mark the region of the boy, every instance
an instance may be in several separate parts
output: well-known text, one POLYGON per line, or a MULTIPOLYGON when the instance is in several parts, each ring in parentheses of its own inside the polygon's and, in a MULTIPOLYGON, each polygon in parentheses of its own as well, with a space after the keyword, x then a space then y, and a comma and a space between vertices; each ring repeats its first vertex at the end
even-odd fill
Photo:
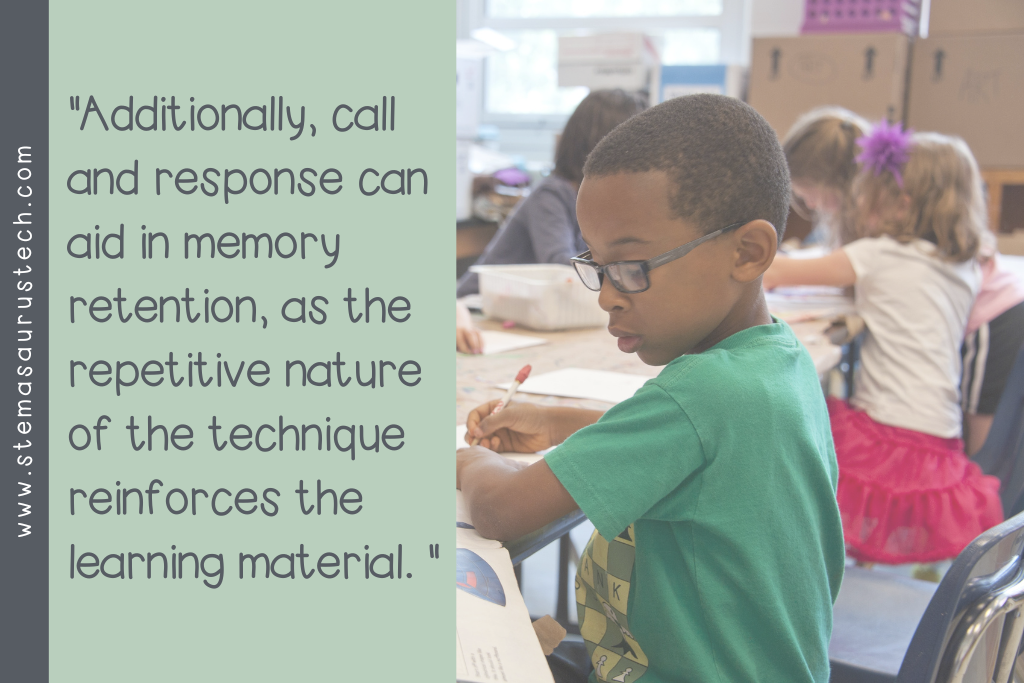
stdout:
POLYGON ((492 538, 513 539, 581 507, 597 528, 580 561, 576 582, 580 629, 593 665, 590 681, 662 682, 828 681, 832 608, 844 567, 843 539, 835 495, 837 469, 824 398, 812 361, 787 325, 770 318, 761 288, 761 276, 772 262, 785 225, 790 192, 785 158, 773 131, 755 111, 738 100, 714 95, 694 95, 670 100, 628 120, 605 137, 588 158, 577 206, 581 230, 590 251, 575 260, 583 282, 598 289, 619 349, 665 369, 630 398, 604 413, 517 403, 488 418, 492 404, 479 407, 468 417, 469 436, 496 450, 536 451, 560 443, 543 461, 522 469, 481 446, 457 452, 457 480, 479 533, 492 538))

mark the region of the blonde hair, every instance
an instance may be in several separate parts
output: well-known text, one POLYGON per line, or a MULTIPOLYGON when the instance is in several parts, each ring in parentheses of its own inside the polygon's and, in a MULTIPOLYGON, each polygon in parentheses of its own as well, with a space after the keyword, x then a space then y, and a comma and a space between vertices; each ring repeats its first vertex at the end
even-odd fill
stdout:
POLYGON ((987 230, 987 220, 981 176, 976 161, 966 143, 960 138, 934 133, 916 133, 912 136, 909 159, 902 170, 902 189, 890 171, 876 175, 872 169, 862 169, 854 180, 853 192, 861 198, 854 210, 858 235, 885 234, 905 243, 918 239, 929 241, 938 247, 937 255, 943 260, 961 262, 974 258, 978 253, 987 230), (869 227, 867 223, 870 217, 878 218, 877 224, 869 227))
POLYGON ((782 142, 792 182, 816 186, 837 194, 840 201, 840 209, 825 220, 831 227, 831 240, 838 244, 846 244, 856 239, 855 229, 850 222, 851 187, 858 170, 855 158, 860 150, 856 140, 870 132, 871 127, 867 120, 851 111, 835 106, 817 108, 802 115, 787 133, 782 142))
POLYGON ((857 170, 855 159, 858 152, 857 139, 870 132, 870 125, 865 119, 850 111, 839 107, 821 107, 806 113, 799 118, 783 139, 782 143, 792 180, 808 182, 838 191, 845 195, 849 190, 857 170))

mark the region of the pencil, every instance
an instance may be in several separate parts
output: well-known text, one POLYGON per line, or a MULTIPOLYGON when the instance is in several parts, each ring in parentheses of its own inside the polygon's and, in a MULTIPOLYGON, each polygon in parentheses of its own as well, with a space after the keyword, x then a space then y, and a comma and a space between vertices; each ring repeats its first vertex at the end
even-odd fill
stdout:
MULTIPOLYGON (((532 369, 531 365, 526 365, 520 370, 515 379, 511 384, 505 395, 496 405, 490 415, 498 414, 506 406, 510 403, 517 390, 521 383, 527 379, 532 369)), ((471 445, 476 447, 480 442, 480 438, 474 438, 471 445)))

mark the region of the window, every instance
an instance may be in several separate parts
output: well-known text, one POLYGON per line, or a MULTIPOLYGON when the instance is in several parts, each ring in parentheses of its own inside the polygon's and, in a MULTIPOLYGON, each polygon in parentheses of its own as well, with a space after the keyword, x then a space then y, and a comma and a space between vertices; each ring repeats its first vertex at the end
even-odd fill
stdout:
POLYGON ((746 63, 748 59, 749 13, 750 0, 463 0, 467 29, 489 28, 512 40, 514 48, 488 56, 485 71, 484 120, 502 127, 559 128, 588 90, 581 87, 557 87, 558 35, 630 31, 642 32, 652 37, 664 64, 746 63))
POLYGON ((511 51, 494 54, 486 59, 485 75, 485 112, 501 114, 558 114, 569 115, 589 91, 584 87, 557 87, 557 33, 554 29, 513 31, 502 32, 517 43, 511 51))

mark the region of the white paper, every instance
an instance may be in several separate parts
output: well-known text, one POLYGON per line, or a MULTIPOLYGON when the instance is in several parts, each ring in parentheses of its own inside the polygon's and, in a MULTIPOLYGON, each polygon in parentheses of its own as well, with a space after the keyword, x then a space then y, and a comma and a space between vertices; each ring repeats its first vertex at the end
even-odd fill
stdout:
POLYGON ((812 246, 812 247, 790 250, 783 252, 785 256, 795 259, 805 259, 821 258, 829 254, 832 250, 823 246, 812 246))
POLYGON ((519 349, 542 345, 548 343, 546 339, 536 337, 491 330, 482 330, 481 334, 483 342, 483 354, 488 355, 506 352, 519 349))
MULTIPOLYGON (((518 392, 574 398, 592 399, 615 404, 632 397, 649 378, 645 376, 598 370, 575 368, 565 368, 529 378, 519 387, 518 392)), ((510 384, 501 384, 498 388, 507 389, 510 384)))
POLYGON ((800 287, 781 287, 765 293, 766 302, 771 312, 775 314, 801 311, 805 312, 812 311, 820 312, 820 317, 827 317, 852 312, 854 307, 852 299, 847 296, 842 288, 802 286, 800 287))

